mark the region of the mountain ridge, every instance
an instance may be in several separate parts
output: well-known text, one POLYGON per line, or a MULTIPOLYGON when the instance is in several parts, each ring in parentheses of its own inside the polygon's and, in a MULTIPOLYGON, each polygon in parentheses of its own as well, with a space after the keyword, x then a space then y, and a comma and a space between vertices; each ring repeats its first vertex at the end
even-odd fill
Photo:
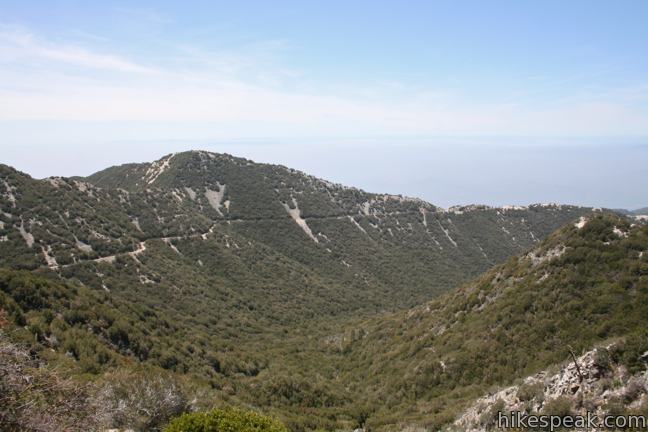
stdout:
POLYGON ((84 373, 97 374, 132 362, 194 379, 239 403, 265 407, 278 413, 296 430, 362 426, 352 418, 370 416, 370 424, 380 429, 394 423, 394 418, 375 405, 382 396, 403 421, 448 423, 457 412, 439 407, 426 414, 434 403, 467 406, 470 397, 478 397, 477 386, 456 399, 438 398, 425 389, 429 382, 415 374, 408 358, 419 359, 426 347, 401 340, 390 326, 437 298, 455 305, 464 285, 495 265, 501 266, 552 239, 556 228, 581 224, 584 217, 608 218, 608 211, 552 204, 496 208, 480 205, 455 207, 445 210, 424 201, 387 194, 373 194, 321 180, 288 168, 202 152, 188 152, 164 157, 152 163, 132 164, 109 168, 87 178, 51 177, 40 181, 0 165, 0 266, 12 269, 2 276, 5 295, 0 304, 21 327, 20 338, 36 342, 68 359, 56 360, 77 365, 84 373), (372 370, 391 384, 393 395, 385 395, 384 385, 365 375, 372 370), (375 347, 393 350, 389 365, 375 347), (423 409, 409 412, 405 405, 414 401, 423 409), (386 340, 376 339, 376 328, 385 330, 386 340), (397 378, 396 363, 408 372, 397 378))
MULTIPOLYGON (((430 205, 442 212, 452 212, 490 209, 495 210, 523 210, 532 207, 551 207, 570 206, 570 204, 553 202, 540 202, 523 205, 505 205, 497 206, 478 203, 460 204, 455 204, 445 208, 441 207, 419 197, 375 192, 368 192, 356 187, 342 184, 311 175, 301 170, 290 168, 282 164, 258 163, 246 158, 233 156, 227 153, 217 153, 204 150, 191 150, 189 151, 170 153, 152 162, 126 163, 109 167, 87 176, 72 176, 71 179, 88 181, 98 186, 111 184, 110 179, 106 183, 107 178, 112 179, 116 176, 115 172, 132 171, 140 171, 144 169, 150 169, 151 165, 163 165, 177 155, 187 155, 200 154, 232 160, 236 160, 241 163, 262 165, 276 168, 301 175, 336 188, 355 190, 364 194, 376 197, 397 199, 430 205)), ((578 207, 593 208, 585 206, 578 207)), ((633 212, 644 210, 640 209, 633 212)), ((144 174, 141 179, 145 178, 144 174)), ((153 180, 157 180, 156 176, 153 180)))

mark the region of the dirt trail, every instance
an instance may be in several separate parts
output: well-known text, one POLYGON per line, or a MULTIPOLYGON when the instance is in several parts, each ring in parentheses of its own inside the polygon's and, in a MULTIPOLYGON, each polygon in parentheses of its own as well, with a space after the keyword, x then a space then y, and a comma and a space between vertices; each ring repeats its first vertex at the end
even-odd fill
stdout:
MULTIPOLYGON (((94 262, 99 263, 113 263, 119 256, 130 256, 134 259, 146 250, 146 243, 150 241, 160 240, 166 242, 201 237, 204 241, 209 234, 213 233, 215 228, 218 224, 236 222, 234 223, 284 220, 293 218, 289 215, 285 217, 255 218, 237 218, 216 220, 209 230, 203 233, 198 233, 182 236, 154 237, 148 238, 140 242, 137 246, 135 250, 96 258, 87 260, 80 260, 72 263, 61 265, 50 265, 42 266, 42 268, 48 268, 54 270, 65 268, 81 264, 94 262)), ((311 216, 303 217, 303 221, 314 220, 342 220, 357 216, 365 216, 359 213, 343 214, 327 216, 311 216)), ((380 214, 382 216, 392 216, 418 214, 410 210, 405 212, 388 212, 380 214)))

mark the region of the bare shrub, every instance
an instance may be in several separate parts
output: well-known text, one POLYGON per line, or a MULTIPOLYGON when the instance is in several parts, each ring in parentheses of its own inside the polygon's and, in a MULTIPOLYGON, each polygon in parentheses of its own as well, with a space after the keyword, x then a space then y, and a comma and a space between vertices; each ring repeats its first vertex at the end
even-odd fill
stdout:
POLYGON ((647 391, 642 381, 636 377, 631 378, 623 392, 623 401, 626 405, 636 400, 643 394, 647 391))
POLYGON ((59 373, 40 364, 30 356, 28 351, 19 345, 11 343, 0 332, 0 430, 15 431, 33 431, 46 432, 95 430, 98 426, 96 414, 90 398, 90 387, 65 378, 59 373))
POLYGON ((567 397, 563 396, 558 397, 550 400, 545 403, 541 412, 546 415, 554 415, 562 417, 573 415, 572 405, 572 401, 567 397))
POLYGON ((146 372, 130 372, 116 371, 104 377, 105 384, 98 393, 95 402, 102 414, 102 422, 112 427, 152 431, 158 430, 172 418, 188 411, 190 407, 190 403, 185 393, 177 382, 169 377, 158 373, 146 372))
POLYGON ((534 382, 532 383, 524 383, 519 387, 517 392, 517 396, 519 400, 524 402, 531 401, 535 400, 539 402, 544 402, 544 384, 541 382, 534 382))

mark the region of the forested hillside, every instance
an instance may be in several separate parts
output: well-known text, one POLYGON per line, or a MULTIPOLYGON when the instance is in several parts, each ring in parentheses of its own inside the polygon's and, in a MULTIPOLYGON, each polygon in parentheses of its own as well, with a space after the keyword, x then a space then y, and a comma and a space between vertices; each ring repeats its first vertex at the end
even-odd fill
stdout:
MULTIPOLYGON (((164 416, 149 421, 159 426, 175 412, 222 404, 260 408, 280 416, 292 430, 347 429, 364 426, 377 429, 415 425, 436 428, 451 423, 469 403, 493 386, 503 385, 565 359, 568 345, 579 351, 613 338, 628 338, 618 357, 632 368, 638 368, 636 353, 645 337, 646 230, 642 217, 620 217, 603 211, 564 205, 495 208, 471 206, 442 209, 419 199, 369 193, 320 180, 294 170, 206 152, 189 152, 165 156, 156 162, 113 167, 86 178, 34 179, 7 166, 0 166, 0 319, 7 342, 25 349, 49 367, 62 368, 74 383, 89 385, 88 399, 100 398, 112 376, 169 377, 156 388, 176 387, 180 399, 202 403, 173 405, 164 416)), ((112 414, 102 420, 116 427, 128 423, 112 414)))
MULTIPOLYGON (((370 423, 374 428, 386 424, 413 422, 438 426, 451 422, 462 410, 467 402, 495 387, 506 385, 553 365, 570 360, 570 350, 578 355, 595 347, 612 347, 607 355, 631 374, 646 372, 648 344, 648 226, 640 220, 609 214, 594 214, 566 226, 526 253, 508 260, 469 283, 411 311, 381 317, 358 326, 351 337, 343 338, 339 345, 345 368, 369 403, 376 407, 370 423)), ((641 399, 648 389, 643 388, 625 404, 641 399)), ((583 408, 578 404, 570 389, 566 389, 575 408, 583 408)))

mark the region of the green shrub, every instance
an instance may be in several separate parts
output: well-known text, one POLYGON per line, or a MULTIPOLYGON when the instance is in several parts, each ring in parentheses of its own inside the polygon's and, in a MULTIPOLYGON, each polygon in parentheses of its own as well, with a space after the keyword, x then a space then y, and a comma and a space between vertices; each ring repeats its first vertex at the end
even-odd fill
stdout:
POLYGON ((165 432, 276 432, 287 432, 285 426, 277 420, 260 414, 255 412, 229 408, 217 409, 207 412, 188 413, 181 416, 172 421, 165 430, 165 432))
POLYGON ((534 383, 526 383, 522 385, 518 388, 517 395, 518 399, 525 402, 534 400, 535 399, 541 402, 544 400, 544 384, 541 382, 536 382, 534 383))
POLYGON ((622 346, 623 352, 621 360, 624 365, 626 365, 631 373, 636 373, 645 370, 646 366, 644 353, 648 352, 648 331, 642 330, 644 331, 637 331, 628 336, 623 347, 622 346))
POLYGON ((489 409, 484 411, 479 420, 480 425, 484 428, 488 430, 492 429, 495 426, 500 412, 504 414, 506 406, 505 402, 501 399, 498 399, 489 409))
POLYGON ((568 416, 573 414, 571 400, 567 397, 561 396, 554 399, 550 400, 544 405, 543 410, 543 414, 547 415, 551 415, 563 417, 568 416))
POLYGON ((611 370, 613 359, 613 353, 604 348, 597 348, 594 355, 594 365, 597 366, 599 370, 603 373, 609 372, 611 370))

